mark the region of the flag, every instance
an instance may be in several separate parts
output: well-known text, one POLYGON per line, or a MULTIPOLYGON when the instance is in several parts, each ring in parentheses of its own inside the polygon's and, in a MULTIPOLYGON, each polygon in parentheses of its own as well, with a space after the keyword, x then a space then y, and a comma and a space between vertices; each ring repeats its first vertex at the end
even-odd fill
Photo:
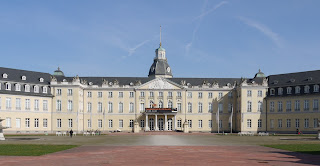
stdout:
POLYGON ((219 114, 220 110, 219 112, 219 106, 216 114, 216 121, 218 125, 219 123, 219 114))

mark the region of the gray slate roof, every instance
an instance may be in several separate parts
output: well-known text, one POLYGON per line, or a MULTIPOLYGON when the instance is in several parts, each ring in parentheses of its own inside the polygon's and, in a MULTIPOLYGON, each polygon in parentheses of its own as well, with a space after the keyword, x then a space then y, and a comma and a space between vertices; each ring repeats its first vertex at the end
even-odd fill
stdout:
POLYGON ((0 78, 3 82, 4 81, 21 82, 26 83, 38 84, 49 85, 49 84, 51 80, 50 76, 52 76, 48 73, 44 73, 40 72, 30 71, 15 69, 0 67, 0 78), (4 73, 8 74, 8 78, 3 78, 3 75, 4 73), (26 80, 22 80, 22 76, 26 76, 26 80), (44 82, 40 82, 40 78, 44 78, 44 82))
POLYGON ((269 87, 273 87, 292 86, 299 85, 316 84, 320 84, 320 70, 317 70, 313 71, 309 71, 293 73, 282 74, 276 75, 272 75, 268 76, 269 80, 268 81, 269 87))
POLYGON ((168 60, 159 59, 155 59, 152 65, 151 66, 149 71, 149 75, 147 76, 162 75, 167 75, 172 76, 172 71, 168 72, 167 69, 169 66, 168 62, 166 61, 168 60), (154 71, 153 69, 154 67, 154 71))

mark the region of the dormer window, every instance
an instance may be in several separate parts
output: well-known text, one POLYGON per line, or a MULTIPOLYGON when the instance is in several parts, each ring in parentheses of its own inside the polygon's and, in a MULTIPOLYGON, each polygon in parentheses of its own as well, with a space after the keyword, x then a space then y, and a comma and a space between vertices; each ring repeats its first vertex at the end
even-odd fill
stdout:
POLYGON ((15 90, 17 91, 21 91, 21 85, 19 84, 15 84, 15 90))
POLYGON ((283 93, 283 88, 278 88, 278 95, 282 95, 283 93))
POLYGON ((3 76, 3 78, 7 78, 8 76, 8 74, 4 73, 3 76))
POLYGON ((39 86, 35 85, 34 88, 34 93, 39 93, 39 86))
POLYGON ((11 90, 11 84, 10 83, 6 83, 6 90, 11 90))
POLYGON ((310 89, 310 85, 309 87, 308 85, 304 87, 304 93, 309 93, 310 89))
POLYGON ((42 78, 40 78, 40 82, 44 82, 44 79, 42 78))
POLYGON ((292 94, 292 87, 287 87, 287 94, 292 94))
POLYGON ((301 89, 299 86, 296 86, 295 89, 295 94, 299 94, 301 89))
POLYGON ((26 80, 26 76, 22 76, 22 80, 26 80))
POLYGON ((314 85, 314 92, 319 92, 319 85, 314 85))
POLYGON ((30 92, 30 85, 25 85, 25 92, 30 92))
POLYGON ((275 89, 270 89, 270 95, 275 95, 275 89))
POLYGON ((47 93, 48 88, 46 86, 44 87, 43 88, 43 93, 47 93))

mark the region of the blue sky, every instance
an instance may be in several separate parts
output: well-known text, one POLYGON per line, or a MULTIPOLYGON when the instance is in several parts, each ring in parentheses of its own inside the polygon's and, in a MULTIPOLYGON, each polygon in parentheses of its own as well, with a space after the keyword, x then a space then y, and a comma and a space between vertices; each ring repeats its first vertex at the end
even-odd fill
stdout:
POLYGON ((0 53, 1 57, 0 66, 5 67, 52 73, 59 66, 67 76, 131 76, 146 77, 155 55, 154 50, 159 47, 159 26, 162 25, 162 44, 165 49, 169 64, 171 66, 174 77, 253 77, 259 68, 267 75, 320 69, 320 9, 319 11, 320 1, 314 0, 270 0, 266 1, 246 0, 208 0, 190 0, 134 1, 130 0, 114 1, 83 1, 79 0, 35 1, 11 1, 0 1, 0 53))

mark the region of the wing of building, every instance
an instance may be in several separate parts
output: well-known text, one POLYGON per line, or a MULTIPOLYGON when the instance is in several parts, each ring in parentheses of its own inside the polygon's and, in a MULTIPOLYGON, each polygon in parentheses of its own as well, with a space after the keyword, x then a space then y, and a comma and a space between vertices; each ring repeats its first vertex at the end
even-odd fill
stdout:
POLYGON ((10 133, 49 133, 72 130, 78 132, 97 130, 104 132, 119 130, 124 131, 182 131, 223 132, 238 131, 259 132, 266 131, 275 132, 294 133, 298 129, 306 133, 313 132, 320 117, 319 108, 319 97, 320 71, 314 71, 266 76, 260 71, 252 78, 175 78, 167 60, 165 49, 161 46, 156 50, 153 62, 148 72, 148 77, 84 77, 78 76, 68 77, 58 68, 53 74, 6 68, 0 68, 0 118, 5 119, 3 126, 10 127, 3 132, 10 133))

